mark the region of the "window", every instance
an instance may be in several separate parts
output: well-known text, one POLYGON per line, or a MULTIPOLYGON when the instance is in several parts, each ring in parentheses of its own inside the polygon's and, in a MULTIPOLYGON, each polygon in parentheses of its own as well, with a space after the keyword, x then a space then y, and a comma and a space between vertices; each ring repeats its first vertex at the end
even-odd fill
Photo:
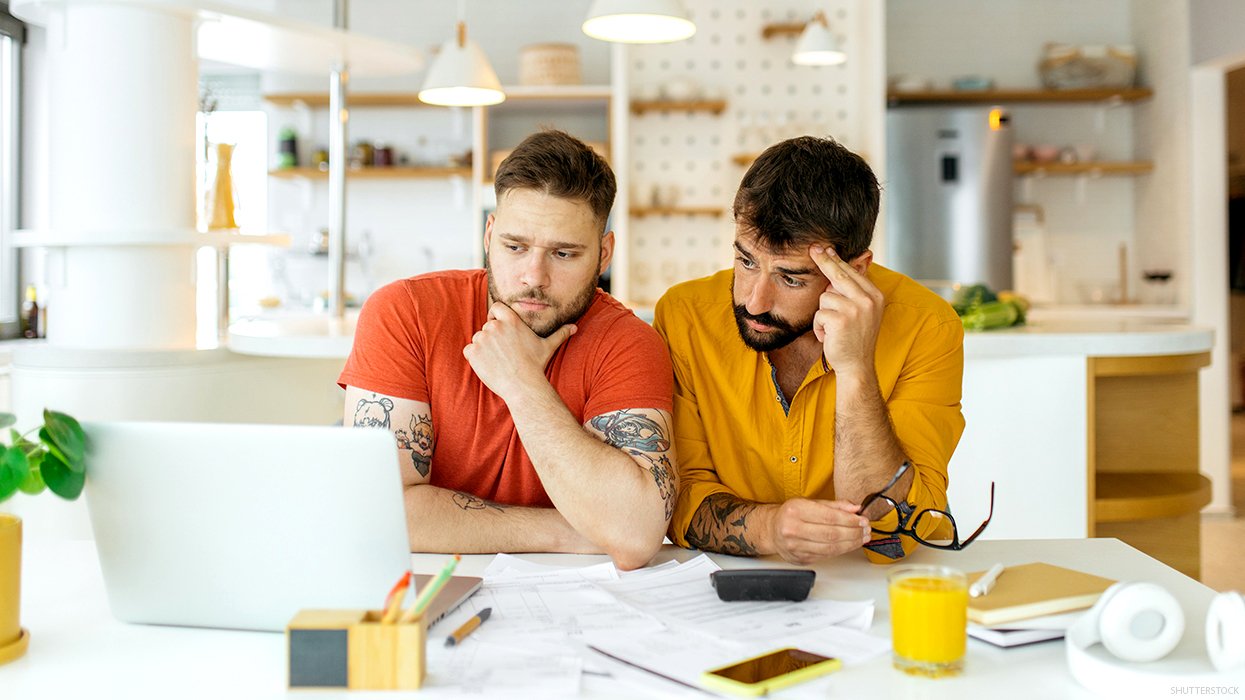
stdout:
POLYGON ((16 252, 12 245, 14 232, 19 225, 20 185, 19 181, 21 128, 20 119, 21 112, 20 93, 22 47, 25 41, 25 27, 4 8, 0 10, 0 334, 6 337, 18 335, 19 284, 16 252))

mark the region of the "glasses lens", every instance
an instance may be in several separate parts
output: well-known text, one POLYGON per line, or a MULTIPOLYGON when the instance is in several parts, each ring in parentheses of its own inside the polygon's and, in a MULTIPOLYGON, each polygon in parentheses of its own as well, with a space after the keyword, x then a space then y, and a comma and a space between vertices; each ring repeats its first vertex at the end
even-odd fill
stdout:
POLYGON ((911 531, 922 543, 926 543, 926 538, 922 538, 919 533, 928 533, 928 541, 935 543, 947 543, 959 541, 954 518, 946 511, 928 509, 918 512, 911 522, 911 531))

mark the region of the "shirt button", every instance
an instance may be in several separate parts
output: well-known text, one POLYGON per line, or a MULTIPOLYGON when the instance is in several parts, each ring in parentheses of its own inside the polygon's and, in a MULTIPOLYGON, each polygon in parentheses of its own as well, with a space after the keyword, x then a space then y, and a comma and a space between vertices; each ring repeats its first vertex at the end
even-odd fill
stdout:
POLYGON ((793 455, 789 457, 789 462, 794 463, 798 462, 798 457, 793 455))

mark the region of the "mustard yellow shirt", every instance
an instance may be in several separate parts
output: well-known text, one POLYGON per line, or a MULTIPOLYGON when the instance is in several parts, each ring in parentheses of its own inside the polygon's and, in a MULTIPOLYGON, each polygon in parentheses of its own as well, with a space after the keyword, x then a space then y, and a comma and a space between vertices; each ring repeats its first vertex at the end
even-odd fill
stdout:
MULTIPOLYGON (((681 484, 668 536, 679 546, 689 546, 685 535, 695 512, 706 497, 723 491, 759 503, 779 503, 793 498, 834 499, 835 374, 821 362, 815 362, 790 401, 790 413, 784 413, 767 354, 748 349, 739 336, 732 308, 731 269, 672 287, 656 305, 654 325, 669 347, 675 373, 674 428, 681 484)), ((949 460, 965 427, 960 405, 963 368, 963 327, 949 303, 911 279, 873 263, 868 276, 884 295, 885 305, 874 358, 878 382, 902 450, 916 470, 906 501, 916 510, 945 507, 949 460)), ((921 536, 950 537, 950 529, 935 518, 924 518, 921 536)), ((892 511, 874 526, 893 525, 897 515, 892 511)), ((904 555, 917 545, 909 537, 901 537, 904 555)), ((892 560, 870 550, 868 558, 881 564, 892 560)))

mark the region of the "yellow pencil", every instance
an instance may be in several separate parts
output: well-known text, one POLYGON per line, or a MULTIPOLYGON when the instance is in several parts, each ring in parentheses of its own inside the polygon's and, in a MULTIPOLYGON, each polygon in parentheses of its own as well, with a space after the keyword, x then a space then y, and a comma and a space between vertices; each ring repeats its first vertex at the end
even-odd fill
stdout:
POLYGON ((423 613, 447 582, 461 559, 461 555, 456 554, 446 565, 438 575, 419 592, 414 602, 407 610, 401 618, 400 622, 410 622, 423 613))

